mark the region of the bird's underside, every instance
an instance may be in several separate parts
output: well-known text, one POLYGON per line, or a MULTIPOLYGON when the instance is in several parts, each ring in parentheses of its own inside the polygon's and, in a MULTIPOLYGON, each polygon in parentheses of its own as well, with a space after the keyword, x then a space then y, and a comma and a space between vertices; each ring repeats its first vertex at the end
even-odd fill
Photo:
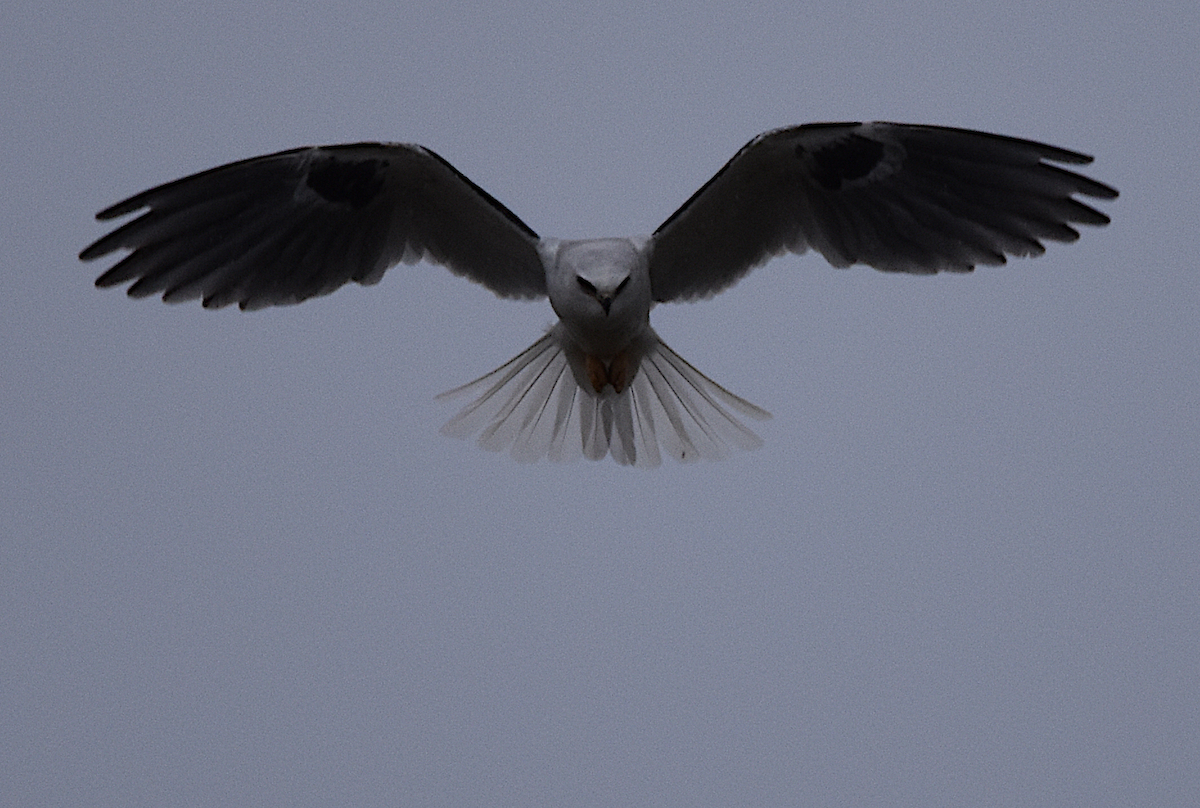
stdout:
POLYGON ((350 281, 373 285, 395 264, 437 263, 508 298, 548 297, 560 321, 528 349, 500 368, 446 395, 472 398, 442 431, 477 438, 487 449, 508 450, 520 460, 612 457, 621 464, 656 466, 663 454, 687 461, 760 445, 740 418, 765 418, 768 414, 714 383, 668 348, 648 324, 655 303, 709 298, 775 255, 815 249, 838 268, 860 263, 887 271, 927 274, 1005 263, 1007 256, 1039 256, 1046 241, 1075 241, 1079 225, 1107 225, 1108 217, 1075 197, 1116 198, 1117 190, 1058 165, 1091 163, 1087 155, 1035 142, 962 129, 888 123, 808 124, 767 132, 751 140, 649 237, 568 241, 541 238, 509 210, 432 151, 417 145, 366 143, 296 149, 232 163, 142 192, 98 213, 100 221, 146 211, 85 248, 79 256, 87 261, 119 251, 128 252, 96 280, 103 287, 128 283, 131 297, 158 295, 170 302, 199 298, 207 308, 237 303, 243 310, 289 304, 331 292, 350 281))

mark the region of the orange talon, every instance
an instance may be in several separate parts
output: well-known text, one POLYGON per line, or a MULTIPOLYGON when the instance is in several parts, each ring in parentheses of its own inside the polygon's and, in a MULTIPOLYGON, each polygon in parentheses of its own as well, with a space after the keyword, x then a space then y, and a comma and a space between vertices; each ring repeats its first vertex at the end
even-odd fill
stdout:
POLYGON ((622 351, 617 354, 609 365, 608 374, 608 379, 617 393, 621 393, 625 388, 629 381, 629 358, 626 351, 622 351))
POLYGON ((616 393, 621 393, 629 383, 630 370, 629 365, 629 357, 627 351, 620 351, 608 365, 597 357, 589 354, 585 354, 585 367, 589 381, 596 393, 600 394, 606 385, 611 384, 616 393))
POLYGON ((603 362, 591 354, 585 355, 585 365, 589 381, 597 394, 601 393, 604 387, 608 382, 608 372, 603 362))

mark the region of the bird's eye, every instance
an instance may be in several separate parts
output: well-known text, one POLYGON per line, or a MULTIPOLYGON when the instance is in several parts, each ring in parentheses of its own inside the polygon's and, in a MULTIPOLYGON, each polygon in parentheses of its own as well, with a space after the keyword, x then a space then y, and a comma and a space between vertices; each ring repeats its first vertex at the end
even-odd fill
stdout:
POLYGON ((590 295, 594 295, 596 291, 596 287, 592 283, 585 279, 577 276, 577 281, 581 289, 590 295))

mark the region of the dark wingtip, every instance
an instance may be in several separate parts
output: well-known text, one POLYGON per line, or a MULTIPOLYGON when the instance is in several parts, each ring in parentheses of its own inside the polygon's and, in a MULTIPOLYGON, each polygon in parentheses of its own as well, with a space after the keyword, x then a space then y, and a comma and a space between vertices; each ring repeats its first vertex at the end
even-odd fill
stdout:
POLYGON ((106 254, 110 251, 101 247, 101 239, 89 245, 79 252, 78 257, 80 261, 89 262, 106 254))
POLYGON ((121 217, 146 206, 146 204, 143 200, 144 194, 139 194, 116 203, 98 212, 95 216, 97 221, 105 221, 121 217))
POLYGON ((1077 165, 1085 165, 1093 163, 1095 158, 1091 155, 1057 147, 1045 145, 1052 153, 1044 154, 1044 158, 1056 162, 1077 165))

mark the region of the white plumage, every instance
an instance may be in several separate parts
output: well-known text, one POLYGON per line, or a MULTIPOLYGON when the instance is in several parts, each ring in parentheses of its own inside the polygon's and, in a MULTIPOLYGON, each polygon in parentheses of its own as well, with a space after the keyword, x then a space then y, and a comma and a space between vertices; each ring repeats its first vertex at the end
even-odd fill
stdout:
POLYGON ((122 249, 131 251, 96 280, 102 288, 131 281, 130 296, 161 295, 166 302, 200 298, 206 308, 238 303, 244 310, 286 304, 329 293, 350 281, 373 285, 395 264, 432 261, 510 298, 548 297, 560 321, 528 349, 496 370, 443 396, 471 398, 442 431, 459 437, 480 434, 479 443, 489 450, 508 450, 519 460, 613 457, 620 464, 656 466, 664 453, 684 462, 761 444, 739 417, 766 418, 769 414, 724 389, 677 356, 649 326, 649 311, 658 302, 697 300, 721 291, 775 255, 816 249, 838 268, 860 263, 891 272, 960 271, 1044 252, 1043 240, 1074 241, 1079 235, 1072 225, 1105 225, 1108 217, 1074 197, 1116 198, 1117 190, 1051 163, 1087 164, 1090 156, 1031 141, 954 128, 886 123, 836 123, 799 126, 766 132, 751 141, 649 237, 564 241, 544 239, 438 155, 416 144, 360 144, 303 148, 236 162, 153 188, 99 212, 102 221, 149 209, 83 250, 79 257, 88 261, 122 249))

